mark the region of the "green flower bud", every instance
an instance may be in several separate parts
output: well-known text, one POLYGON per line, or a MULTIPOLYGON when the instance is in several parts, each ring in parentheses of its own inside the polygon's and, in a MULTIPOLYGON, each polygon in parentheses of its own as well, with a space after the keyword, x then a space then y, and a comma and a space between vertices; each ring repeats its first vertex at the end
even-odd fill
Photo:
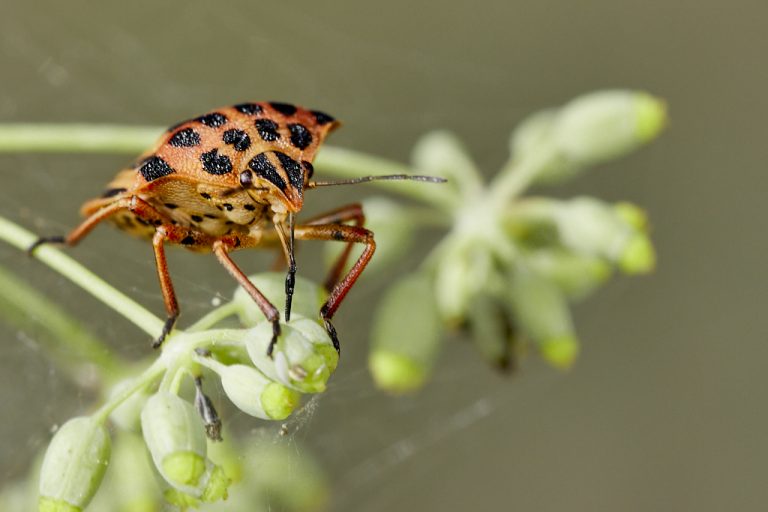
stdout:
POLYGON ((209 461, 206 461, 204 473, 199 477, 199 484, 200 492, 190 493, 176 487, 169 487, 164 490, 163 495, 167 502, 178 507, 183 510, 190 508, 199 508, 202 503, 209 503, 221 500, 227 499, 228 495, 228 489, 231 482, 221 467, 209 461))
POLYGON ((465 317, 469 303, 477 294, 487 290, 494 275, 492 255, 488 248, 481 245, 477 240, 462 239, 460 240, 451 240, 451 244, 446 247, 439 260, 436 269, 434 294, 440 314, 447 322, 457 324, 465 317))
POLYGON ((160 391, 149 398, 141 414, 142 432, 155 466, 160 474, 170 485, 187 494, 197 497, 202 495, 203 489, 200 485, 200 480, 206 470, 206 436, 203 423, 192 405, 176 395, 168 392, 160 391))
POLYGON ((544 278, 519 263, 512 272, 509 290, 509 297, 515 313, 515 318, 520 327, 536 344, 550 363, 562 368, 572 363, 577 353, 576 339, 568 306, 563 294, 554 283, 544 278))
POLYGON ((603 259, 597 257, 584 255, 561 249, 554 248, 547 250, 539 250, 531 251, 525 255, 525 263, 535 272, 556 284, 568 297, 576 299, 584 297, 600 285, 607 281, 612 272, 610 264, 603 259))
POLYGON ((377 311, 372 334, 373 343, 369 357, 369 368, 378 387, 393 393, 403 393, 415 390, 422 386, 430 374, 434 361, 437 356, 442 331, 436 305, 432 284, 428 278, 421 274, 413 274, 397 282, 388 290, 377 311))
POLYGON ((573 364, 578 356, 579 350, 578 340, 573 336, 563 336, 548 339, 541 342, 539 347, 541 355, 548 363, 557 368, 563 370, 569 369, 573 364))
POLYGON ((156 512, 158 508, 158 496, 156 479, 148 464, 144 442, 140 435, 120 430, 114 438, 110 468, 101 489, 89 506, 87 510, 100 511, 106 510, 118 512, 156 512))
POLYGON ((614 207, 617 214, 627 224, 636 230, 627 243, 619 260, 619 266, 624 273, 631 274, 640 274, 650 272, 655 268, 656 256, 654 247, 648 235, 649 226, 647 216, 643 210, 636 205, 626 202, 619 202, 614 207))
MULTIPOLYGON (((327 295, 324 289, 313 282, 307 279, 297 275, 292 303, 292 316, 296 314, 311 318, 317 318, 321 307, 327 295)), ((280 309, 285 302, 285 274, 277 272, 255 274, 248 278, 265 296, 269 301, 280 309)), ((238 315, 242 324, 247 327, 252 327, 266 319, 254 300, 239 286, 234 295, 233 301, 239 306, 238 315)))
POLYGON ((653 139, 662 131, 667 119, 665 106, 662 101, 648 94, 635 91, 610 90, 596 92, 579 97, 559 109, 549 109, 534 114, 522 122, 513 135, 511 141, 512 152, 516 159, 524 159, 533 155, 550 154, 545 167, 537 171, 536 181, 540 183, 551 183, 572 177, 585 168, 627 154, 653 139))
POLYGON ((566 158, 575 164, 581 166, 596 164, 629 153, 658 135, 666 123, 666 108, 662 101, 646 93, 621 90, 609 90, 596 92, 582 96, 571 101, 561 109, 553 127, 554 141, 566 158))
POLYGON ((244 339, 248 353, 255 366, 268 378, 304 393, 315 393, 324 391, 328 379, 338 363, 338 356, 325 329, 315 321, 298 315, 292 315, 291 322, 281 325, 282 333, 274 349, 272 359, 265 354, 272 336, 272 326, 270 322, 265 321, 250 329, 244 339))
POLYGON ((55 434, 46 452, 41 469, 39 490, 40 494, 39 507, 40 512, 66 512, 83 510, 91 500, 99 487, 110 458, 110 437, 104 425, 90 417, 77 417, 66 422, 55 434))
POLYGON ((258 370, 246 365, 237 364, 229 366, 219 365, 215 369, 221 378, 223 389, 232 403, 242 411, 252 416, 269 420, 281 420, 287 418, 300 402, 300 395, 296 391, 269 379, 258 370))
POLYGON ((595 199, 583 197, 560 203, 556 203, 554 214, 561 243, 567 247, 583 255, 604 257, 612 261, 618 261, 623 253, 628 242, 634 234, 634 230, 620 217, 612 206, 595 199))

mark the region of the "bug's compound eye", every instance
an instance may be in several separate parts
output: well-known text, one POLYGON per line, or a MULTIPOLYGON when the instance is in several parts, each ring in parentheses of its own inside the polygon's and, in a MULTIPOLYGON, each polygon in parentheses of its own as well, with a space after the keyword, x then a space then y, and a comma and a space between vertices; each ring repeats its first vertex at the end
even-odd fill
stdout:
POLYGON ((251 188, 253 185, 253 172, 249 170, 245 170, 240 173, 240 178, 239 176, 241 186, 245 188, 251 188))

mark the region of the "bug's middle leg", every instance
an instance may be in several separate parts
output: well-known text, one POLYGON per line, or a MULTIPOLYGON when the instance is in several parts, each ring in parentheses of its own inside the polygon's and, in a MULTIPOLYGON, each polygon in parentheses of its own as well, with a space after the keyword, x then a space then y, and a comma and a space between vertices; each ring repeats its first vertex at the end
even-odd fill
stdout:
POLYGON ((229 256, 232 246, 223 239, 219 239, 213 242, 212 247, 213 252, 221 263, 230 274, 251 297, 261 310, 267 319, 272 323, 273 335, 266 354, 271 357, 275 345, 280 334, 279 312, 248 278, 229 256))

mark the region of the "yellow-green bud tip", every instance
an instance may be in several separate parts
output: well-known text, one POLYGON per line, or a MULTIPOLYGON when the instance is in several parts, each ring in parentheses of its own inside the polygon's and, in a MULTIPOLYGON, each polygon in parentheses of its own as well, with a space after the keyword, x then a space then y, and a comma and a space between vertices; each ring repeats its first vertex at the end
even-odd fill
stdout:
POLYGON ((378 350, 371 353, 369 360, 369 369, 377 386, 381 389, 397 394, 410 392, 420 388, 423 384, 427 373, 425 368, 406 356, 390 351, 378 350))
POLYGON ((636 120, 637 133, 639 138, 644 142, 654 139, 663 129, 666 125, 668 120, 666 103, 662 100, 656 97, 646 93, 638 93, 635 98, 636 120))
POLYGON ((178 451, 165 457, 162 462, 164 476, 177 485, 183 485, 196 486, 201 476, 205 471, 205 459, 196 453, 189 451, 178 451))
POLYGON ((39 500, 38 511, 41 512, 78 512, 82 511, 82 507, 75 506, 62 500, 42 496, 39 500))
POLYGON ((632 227, 640 231, 647 231, 648 227, 648 220, 646 212, 638 206, 629 202, 620 202, 615 204, 614 208, 619 217, 632 227))
POLYGON ((209 480, 201 499, 204 502, 212 502, 228 498, 228 487, 231 481, 226 475, 223 469, 219 466, 213 466, 209 480))
POLYGON ((638 233, 629 240, 620 259, 619 264, 622 271, 628 274, 642 274, 651 272, 655 269, 656 259, 655 250, 651 241, 647 236, 638 233))
POLYGON ((569 369, 575 361, 579 352, 579 345, 577 339, 572 336, 562 336, 547 340, 540 345, 540 351, 542 356, 548 363, 557 368, 563 370, 569 369))
POLYGON ((261 404, 266 414, 271 418, 275 420, 281 420, 287 418, 293 411, 299 403, 300 395, 299 393, 280 384, 274 382, 267 385, 261 395, 261 404))

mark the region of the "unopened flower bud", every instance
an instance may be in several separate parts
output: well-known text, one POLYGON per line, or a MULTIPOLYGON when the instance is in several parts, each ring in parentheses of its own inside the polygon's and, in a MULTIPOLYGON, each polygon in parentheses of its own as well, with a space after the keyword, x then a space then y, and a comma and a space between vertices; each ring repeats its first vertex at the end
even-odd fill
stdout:
POLYGON ((273 351, 272 358, 266 355, 272 335, 272 326, 270 322, 264 321, 249 330, 244 339, 248 353, 255 366, 267 377, 303 393, 317 393, 325 390, 327 381, 338 363, 338 356, 325 329, 315 321, 298 315, 292 315, 291 322, 281 325, 282 333, 273 351))
POLYGON ((431 281, 423 274, 414 274, 398 281, 388 291, 378 308, 372 334, 373 343, 369 357, 369 368, 378 387, 393 393, 403 393, 415 390, 421 387, 430 374, 435 359, 437 355, 442 332, 431 281))
POLYGON ((110 437, 104 425, 91 417, 78 417, 68 421, 56 432, 45 455, 40 475, 40 490, 39 511, 44 512, 71 512, 84 510, 99 488, 110 458, 110 437))
POLYGON ((552 364, 561 368, 566 368, 572 364, 578 352, 577 343, 568 306, 563 294, 554 283, 538 275, 522 265, 517 264, 510 278, 509 297, 515 312, 515 319, 521 328, 541 350, 544 357, 552 364))
POLYGON ((579 165, 589 165, 612 159, 632 151, 657 136, 666 123, 666 108, 662 101, 646 93, 626 90, 607 90, 584 95, 573 100, 563 107, 558 114, 553 130, 553 135, 558 146, 568 159, 579 165))
POLYGON ((170 485, 187 494, 197 497, 201 496, 204 489, 200 485, 200 481, 206 470, 206 436, 203 423, 191 403, 172 393, 161 391, 149 398, 141 414, 142 430, 144 438, 157 470, 170 485))
POLYGON ((248 365, 236 364, 227 366, 221 365, 216 367, 215 371, 219 374, 224 391, 235 406, 249 415, 268 420, 281 420, 287 418, 299 404, 300 396, 298 392, 268 378, 258 370, 248 365))

